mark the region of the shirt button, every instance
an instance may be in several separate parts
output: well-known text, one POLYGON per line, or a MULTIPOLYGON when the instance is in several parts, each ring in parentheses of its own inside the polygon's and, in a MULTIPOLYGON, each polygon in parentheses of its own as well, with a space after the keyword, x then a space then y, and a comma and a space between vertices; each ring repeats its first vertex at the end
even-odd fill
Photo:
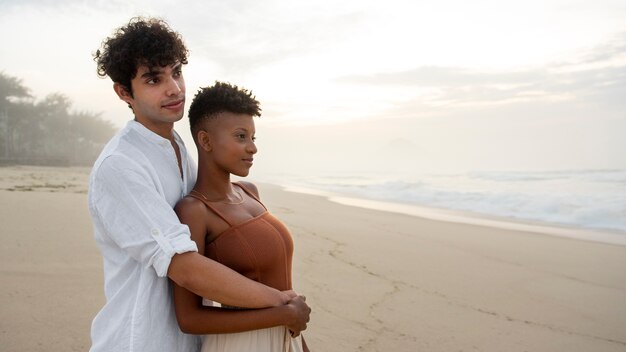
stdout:
POLYGON ((153 236, 157 236, 159 234, 159 230, 155 229, 151 229, 153 230, 151 232, 153 236))

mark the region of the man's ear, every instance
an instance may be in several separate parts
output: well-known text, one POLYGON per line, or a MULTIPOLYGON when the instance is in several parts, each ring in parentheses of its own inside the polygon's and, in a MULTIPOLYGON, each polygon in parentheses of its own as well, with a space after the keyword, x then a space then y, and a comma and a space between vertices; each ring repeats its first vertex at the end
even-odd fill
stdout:
POLYGON ((133 98, 130 92, 126 87, 119 83, 114 83, 113 88, 116 93, 120 99, 126 102, 130 107, 130 104, 133 98))
POLYGON ((202 130, 201 130, 197 133, 197 137, 198 145, 206 152, 210 152, 212 149, 212 144, 209 135, 206 131, 202 130))

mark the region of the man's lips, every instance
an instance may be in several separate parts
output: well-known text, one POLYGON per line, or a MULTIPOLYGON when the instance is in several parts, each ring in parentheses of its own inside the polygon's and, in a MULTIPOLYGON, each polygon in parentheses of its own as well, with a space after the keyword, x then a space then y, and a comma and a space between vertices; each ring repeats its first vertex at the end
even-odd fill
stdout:
POLYGON ((182 107, 184 103, 184 99, 178 99, 180 100, 173 101, 162 105, 162 107, 170 109, 176 109, 182 107))

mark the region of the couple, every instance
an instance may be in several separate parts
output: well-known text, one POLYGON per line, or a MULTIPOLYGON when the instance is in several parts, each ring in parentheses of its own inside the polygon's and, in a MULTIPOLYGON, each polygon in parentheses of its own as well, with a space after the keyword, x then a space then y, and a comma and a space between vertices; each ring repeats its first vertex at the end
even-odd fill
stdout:
POLYGON ((111 77, 115 92, 132 110, 134 117, 105 147, 92 169, 88 198, 96 239, 104 260, 104 283, 106 302, 92 323, 92 351, 209 351, 308 351, 300 332, 306 328, 310 311, 303 298, 291 290, 291 260, 293 245, 289 232, 281 222, 269 214, 259 199, 257 188, 249 182, 230 183, 230 175, 247 176, 256 150, 253 116, 260 116, 259 103, 247 90, 219 82, 198 92, 190 106, 189 119, 199 158, 197 171, 173 125, 184 116, 185 90, 182 67, 187 61, 187 50, 180 36, 161 20, 135 18, 104 41, 101 49, 95 55, 99 75, 111 77))

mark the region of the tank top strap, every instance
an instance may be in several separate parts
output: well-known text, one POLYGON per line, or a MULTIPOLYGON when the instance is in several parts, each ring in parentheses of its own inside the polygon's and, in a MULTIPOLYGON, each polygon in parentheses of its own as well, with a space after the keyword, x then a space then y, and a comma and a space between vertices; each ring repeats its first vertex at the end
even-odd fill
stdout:
POLYGON ((254 194, 246 187, 241 183, 239 182, 233 182, 233 184, 238 186, 239 187, 247 194, 252 198, 256 200, 257 202, 263 206, 266 211, 268 211, 267 210, 266 206, 262 203, 258 197, 254 194))
POLYGON ((234 225, 230 222, 226 216, 225 216, 212 205, 205 199, 194 191, 193 190, 187 195, 194 198, 202 202, 206 207, 223 220, 231 227, 234 225))

